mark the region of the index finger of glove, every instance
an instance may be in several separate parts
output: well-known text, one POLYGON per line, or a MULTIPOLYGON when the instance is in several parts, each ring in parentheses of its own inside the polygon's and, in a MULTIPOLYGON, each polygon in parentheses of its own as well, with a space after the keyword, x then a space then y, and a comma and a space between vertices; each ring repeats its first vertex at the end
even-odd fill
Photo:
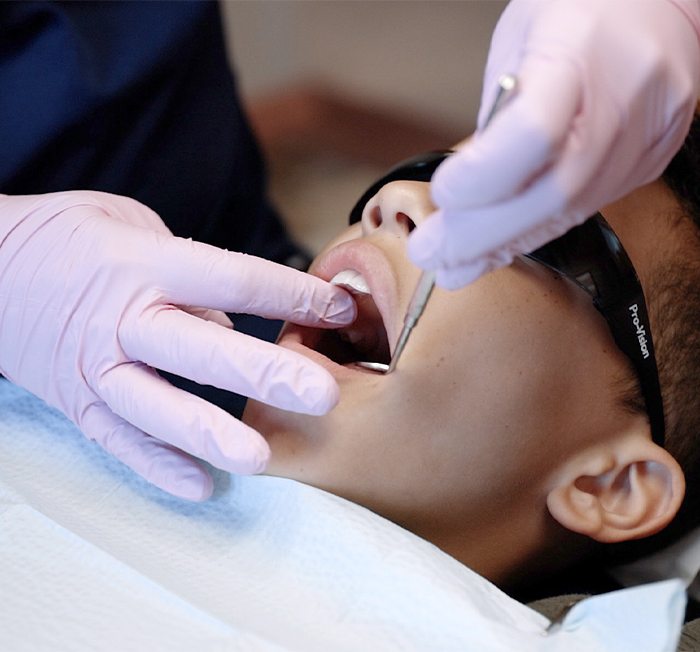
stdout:
POLYGON ((516 96, 505 104, 488 125, 454 155, 449 157, 436 171, 431 182, 432 198, 438 207, 448 210, 461 210, 479 207, 504 200, 515 195, 549 168, 561 150, 571 129, 580 101, 580 80, 577 70, 568 63, 534 55, 524 61, 518 75, 516 96))
POLYGON ((355 319, 355 303, 347 291, 311 275, 254 256, 222 250, 206 244, 180 238, 161 238, 159 242, 159 270, 166 293, 172 303, 203 306, 228 312, 246 313, 274 319, 282 319, 304 325, 333 327, 350 323, 355 319))

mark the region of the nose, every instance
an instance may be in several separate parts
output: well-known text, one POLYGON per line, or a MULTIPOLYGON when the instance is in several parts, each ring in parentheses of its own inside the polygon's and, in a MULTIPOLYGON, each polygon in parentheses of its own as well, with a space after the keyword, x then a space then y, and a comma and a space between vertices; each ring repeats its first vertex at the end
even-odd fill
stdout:
POLYGON ((428 217, 435 209, 430 199, 429 182, 407 181, 394 181, 383 186, 375 196, 368 202, 363 211, 361 223, 364 236, 381 231, 400 237, 407 237, 414 228, 428 217))

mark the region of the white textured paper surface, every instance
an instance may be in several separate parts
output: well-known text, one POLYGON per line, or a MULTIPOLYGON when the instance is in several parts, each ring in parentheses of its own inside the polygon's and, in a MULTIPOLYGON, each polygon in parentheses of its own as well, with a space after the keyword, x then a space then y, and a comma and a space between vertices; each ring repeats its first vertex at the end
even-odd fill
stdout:
POLYGON ((634 649, 674 651, 684 604, 681 583, 665 583, 592 599, 580 605, 557 635, 545 636, 546 619, 503 594, 498 589, 428 543, 364 509, 329 494, 288 480, 260 477, 239 479, 218 473, 214 499, 199 505, 174 499, 147 484, 78 433, 65 419, 25 392, 0 379, 0 605, 0 649, 14 652, 104 650, 380 650, 579 651, 634 649), (646 647, 633 647, 641 635, 646 647))

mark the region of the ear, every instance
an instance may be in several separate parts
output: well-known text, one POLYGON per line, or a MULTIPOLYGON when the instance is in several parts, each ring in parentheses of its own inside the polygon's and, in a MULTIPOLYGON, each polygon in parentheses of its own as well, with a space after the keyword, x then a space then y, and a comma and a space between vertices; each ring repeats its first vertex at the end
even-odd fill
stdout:
POLYGON ((547 506, 554 519, 568 529, 588 536, 602 543, 613 543, 650 536, 663 529, 673 518, 680 507, 685 491, 685 483, 683 473, 678 463, 668 452, 651 441, 646 434, 638 433, 619 437, 599 447, 588 449, 560 468, 547 497, 547 506))

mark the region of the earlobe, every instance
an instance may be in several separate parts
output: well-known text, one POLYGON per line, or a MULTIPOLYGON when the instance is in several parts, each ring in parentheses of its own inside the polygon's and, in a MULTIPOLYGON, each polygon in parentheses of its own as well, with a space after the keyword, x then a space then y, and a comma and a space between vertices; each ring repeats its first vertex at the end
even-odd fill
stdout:
POLYGON ((603 543, 613 543, 650 536, 663 529, 673 518, 680 507, 685 489, 683 473, 677 461, 665 450, 641 435, 619 439, 602 450, 590 450, 563 469, 547 496, 547 504, 550 514, 564 527, 603 543))

